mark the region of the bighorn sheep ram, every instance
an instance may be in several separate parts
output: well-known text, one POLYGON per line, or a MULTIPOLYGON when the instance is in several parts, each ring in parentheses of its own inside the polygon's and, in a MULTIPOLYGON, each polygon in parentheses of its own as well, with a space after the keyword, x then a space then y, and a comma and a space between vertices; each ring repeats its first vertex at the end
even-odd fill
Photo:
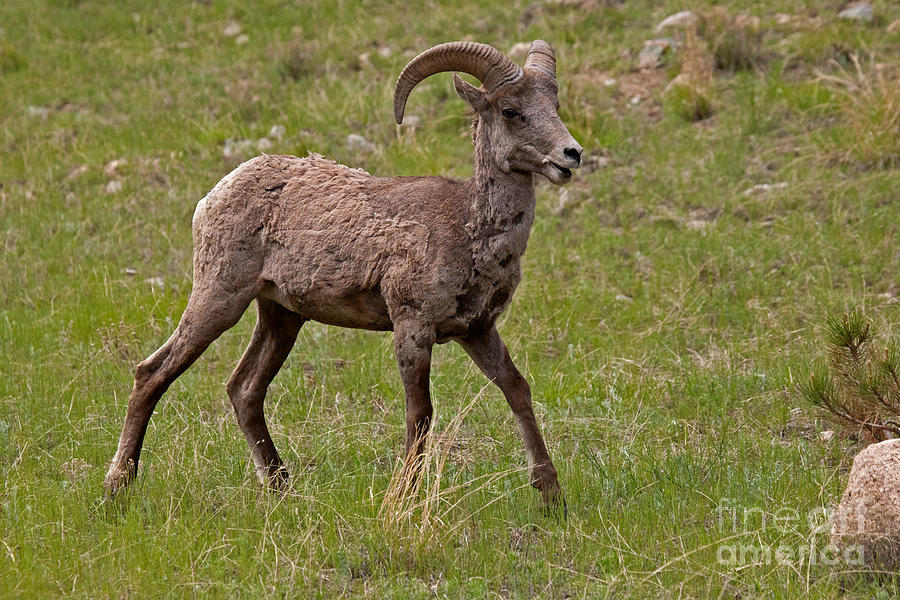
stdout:
POLYGON ((138 366, 121 437, 104 483, 110 495, 130 482, 136 474, 143 439, 154 407, 170 384, 196 360, 211 342, 236 323, 255 298, 259 317, 249 344, 226 388, 263 483, 279 488, 287 476, 264 419, 263 405, 267 387, 286 359, 304 322, 311 320, 340 326, 394 332, 395 350, 406 398, 406 465, 415 464, 433 415, 428 383, 432 345, 453 340, 459 343, 488 378, 500 387, 516 418, 525 444, 532 485, 541 491, 543 504, 559 503, 563 494, 533 412, 529 386, 512 362, 494 324, 520 282, 520 259, 525 251, 535 207, 533 174, 539 174, 556 184, 566 184, 581 161, 582 149, 559 118, 554 52, 545 41, 533 41, 523 69, 490 45, 468 42, 441 43, 412 59, 399 76, 394 93, 395 118, 401 124, 408 95, 420 81, 438 72, 459 71, 474 75, 484 86, 478 89, 454 74, 455 91, 476 112, 474 174, 467 182, 432 176, 379 178, 316 156, 263 155, 243 163, 224 178, 198 203, 193 218, 193 290, 176 330, 164 345, 138 366))

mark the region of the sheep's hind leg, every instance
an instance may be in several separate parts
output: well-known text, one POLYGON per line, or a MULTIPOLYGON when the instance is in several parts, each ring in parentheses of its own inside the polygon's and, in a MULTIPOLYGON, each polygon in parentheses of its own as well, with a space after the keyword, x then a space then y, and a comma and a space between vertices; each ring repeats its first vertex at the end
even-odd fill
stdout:
POLYGON ((138 365, 123 428, 116 453, 111 463, 104 484, 109 495, 126 486, 136 475, 142 445, 150 418, 160 398, 174 380, 184 372, 205 350, 209 344, 237 322, 253 298, 253 293, 236 294, 208 287, 199 292, 195 286, 178 326, 170 338, 152 355, 138 365))
POLYGON ((517 421, 525 446, 532 485, 540 491, 544 506, 561 506, 565 509, 565 504, 555 468, 551 460, 532 408, 530 387, 512 362, 507 349, 495 327, 483 332, 456 339, 486 376, 501 389, 517 421))
POLYGON ((266 424, 263 408, 267 388, 283 364, 291 350, 301 327, 305 321, 303 317, 265 298, 257 298, 258 320, 250 342, 243 356, 227 384, 227 391, 235 410, 238 423, 249 445, 257 473, 262 483, 276 489, 282 489, 287 481, 287 473, 275 448, 266 424))
POLYGON ((395 351, 406 398, 406 451, 404 465, 404 471, 409 483, 415 480, 421 465, 421 456, 430 427, 433 410, 430 397, 429 382, 431 355, 434 342, 434 333, 431 328, 415 323, 395 323, 394 331, 395 351))

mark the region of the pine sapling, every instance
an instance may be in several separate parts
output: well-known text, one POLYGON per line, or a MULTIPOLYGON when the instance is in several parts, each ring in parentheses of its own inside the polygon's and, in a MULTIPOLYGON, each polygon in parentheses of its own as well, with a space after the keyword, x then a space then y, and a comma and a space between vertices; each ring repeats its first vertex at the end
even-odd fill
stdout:
POLYGON ((822 411, 823 417, 851 434, 861 435, 875 441, 900 437, 900 350, 892 340, 884 347, 877 345, 874 327, 859 310, 837 317, 830 317, 827 322, 827 360, 816 366, 809 379, 800 386, 801 395, 822 411))

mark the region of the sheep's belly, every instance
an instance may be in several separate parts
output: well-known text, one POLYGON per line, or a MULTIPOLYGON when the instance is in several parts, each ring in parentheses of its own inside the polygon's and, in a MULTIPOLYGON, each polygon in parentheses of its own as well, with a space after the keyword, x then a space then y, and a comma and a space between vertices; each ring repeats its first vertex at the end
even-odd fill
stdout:
POLYGON ((284 307, 308 319, 330 325, 379 331, 388 331, 393 329, 383 297, 377 289, 351 292, 342 292, 335 290, 323 290, 297 297, 288 296, 275 286, 270 284, 263 289, 260 295, 275 301, 284 307))

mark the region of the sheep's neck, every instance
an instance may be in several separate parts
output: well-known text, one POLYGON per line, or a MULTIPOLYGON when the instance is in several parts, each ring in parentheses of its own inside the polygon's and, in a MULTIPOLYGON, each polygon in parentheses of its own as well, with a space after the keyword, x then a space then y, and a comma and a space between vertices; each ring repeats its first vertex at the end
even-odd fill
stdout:
POLYGON ((524 253, 529 230, 534 218, 535 200, 533 174, 514 171, 504 172, 492 158, 488 136, 477 136, 476 143, 474 176, 470 182, 473 189, 471 204, 472 209, 469 227, 473 228, 472 233, 482 237, 505 233, 518 234, 519 240, 509 240, 516 246, 522 247, 514 249, 518 254, 524 253))

